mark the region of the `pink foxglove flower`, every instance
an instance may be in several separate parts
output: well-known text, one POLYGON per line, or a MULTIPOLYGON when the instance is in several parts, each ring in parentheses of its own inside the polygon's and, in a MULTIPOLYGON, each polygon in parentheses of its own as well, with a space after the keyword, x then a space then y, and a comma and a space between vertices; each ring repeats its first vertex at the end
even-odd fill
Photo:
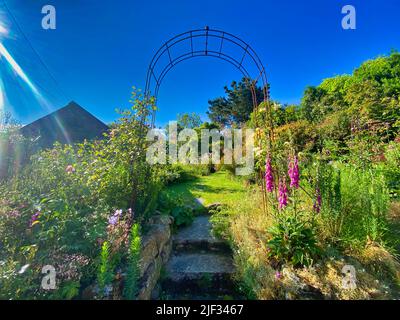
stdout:
POLYGON ((296 156, 295 156, 289 160, 289 165, 288 174, 290 178, 290 187, 295 189, 299 188, 299 171, 298 160, 296 156))
POLYGON ((282 182, 282 180, 279 181, 279 193, 278 197, 279 205, 279 209, 282 209, 287 206, 288 202, 288 192, 285 180, 284 178, 282 182))
POLYGON ((274 181, 272 169, 271 160, 270 156, 268 155, 266 160, 265 175, 266 190, 269 192, 272 192, 274 188, 274 181))

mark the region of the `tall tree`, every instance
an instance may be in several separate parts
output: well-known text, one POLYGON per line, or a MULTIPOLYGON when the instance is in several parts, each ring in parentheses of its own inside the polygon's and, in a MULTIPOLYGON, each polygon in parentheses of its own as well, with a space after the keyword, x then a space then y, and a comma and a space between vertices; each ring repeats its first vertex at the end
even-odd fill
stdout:
MULTIPOLYGON (((233 81, 230 86, 224 88, 226 96, 217 98, 209 101, 209 110, 207 113, 211 121, 215 122, 224 126, 231 126, 235 124, 242 124, 248 121, 254 108, 251 89, 249 84, 251 80, 244 78, 239 82, 233 81)), ((257 105, 263 101, 263 93, 261 88, 256 86, 256 93, 257 105)))

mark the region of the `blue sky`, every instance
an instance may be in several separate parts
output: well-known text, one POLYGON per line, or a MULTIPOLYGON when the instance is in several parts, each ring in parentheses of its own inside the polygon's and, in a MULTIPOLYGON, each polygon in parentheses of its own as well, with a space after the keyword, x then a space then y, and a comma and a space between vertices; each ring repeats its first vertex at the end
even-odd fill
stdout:
MULTIPOLYGON (((0 61, 0 71, 6 97, 6 107, 24 124, 64 105, 70 100, 74 100, 105 122, 112 122, 117 116, 115 108, 128 108, 131 86, 144 87, 147 68, 154 53, 166 40, 179 33, 208 26, 235 34, 250 44, 257 53, 266 67, 271 89, 272 98, 285 103, 298 103, 306 85, 316 85, 324 78, 344 73, 349 73, 363 61, 400 48, 400 2, 396 0, 352 0, 254 1, 204 1, 70 0, 5 0, 26 36, 37 51, 58 83, 52 80, 5 10, 0 0, 0 19, 9 29, 9 35, 1 41, 44 98, 39 103, 28 87, 7 66, 4 57, 0 61), (41 26, 41 7, 46 4, 55 5, 57 12, 57 30, 43 30, 41 26), (343 30, 341 26, 341 8, 347 4, 354 5, 357 11, 357 30, 343 30)), ((223 94, 223 86, 241 78, 239 71, 224 61, 208 57, 189 60, 178 65, 169 72, 161 87, 158 102, 159 110, 156 123, 163 124, 176 118, 177 113, 195 111, 205 117, 208 100, 223 94)))

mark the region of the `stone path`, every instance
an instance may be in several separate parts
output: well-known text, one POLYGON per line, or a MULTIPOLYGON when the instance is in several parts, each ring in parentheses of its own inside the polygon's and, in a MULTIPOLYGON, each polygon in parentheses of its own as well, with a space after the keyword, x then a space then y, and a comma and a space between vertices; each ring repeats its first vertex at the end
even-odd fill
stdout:
POLYGON ((206 299, 227 299, 237 297, 232 279, 234 268, 230 249, 227 243, 214 237, 211 233, 211 224, 207 215, 202 215, 195 218, 193 223, 188 227, 183 228, 173 237, 173 252, 169 261, 166 266, 164 278, 161 283, 162 292, 161 299, 193 299, 197 300, 206 299))

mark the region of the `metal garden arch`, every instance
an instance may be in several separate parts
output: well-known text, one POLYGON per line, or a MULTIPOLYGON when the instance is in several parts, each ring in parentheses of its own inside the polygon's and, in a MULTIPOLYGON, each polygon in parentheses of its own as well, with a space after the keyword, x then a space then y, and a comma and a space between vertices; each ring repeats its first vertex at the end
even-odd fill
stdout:
MULTIPOLYGON (((256 86, 261 85, 263 91, 264 101, 269 110, 269 92, 267 78, 265 69, 259 57, 250 45, 234 35, 227 32, 213 29, 206 27, 202 29, 191 30, 172 37, 160 47, 153 57, 149 66, 147 73, 145 91, 145 96, 149 97, 152 96, 157 100, 159 89, 162 82, 165 77, 170 70, 179 63, 192 58, 203 56, 215 57, 223 60, 233 65, 240 70, 242 74, 246 79, 251 90, 254 110, 258 110, 256 91, 256 86), (177 47, 182 48, 178 54, 174 52, 177 47), (235 51, 233 52, 228 50, 228 46, 235 51)), ((155 118, 155 111, 152 117, 152 126, 154 126, 155 118)))

